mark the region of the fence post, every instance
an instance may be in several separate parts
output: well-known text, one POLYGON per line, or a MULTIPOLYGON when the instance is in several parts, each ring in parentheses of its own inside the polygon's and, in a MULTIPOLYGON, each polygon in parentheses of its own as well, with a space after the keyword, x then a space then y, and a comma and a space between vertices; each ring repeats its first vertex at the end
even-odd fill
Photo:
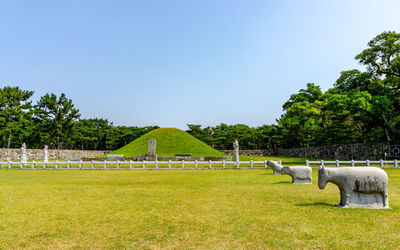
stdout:
POLYGON ((169 160, 168 163, 168 168, 171 169, 171 160, 169 160))
POLYGON ((80 160, 79 165, 79 169, 82 169, 82 160, 80 160))
POLYGON ((250 168, 253 168, 253 160, 250 160, 250 168))
POLYGON ((142 168, 146 168, 145 167, 146 163, 145 165, 145 160, 143 160, 142 163, 142 168))
POLYGON ((222 163, 223 168, 225 169, 226 167, 226 163, 225 158, 222 163))
POLYGON ((116 162, 116 168, 119 169, 120 167, 120 163, 118 159, 116 162))
POLYGON ((384 167, 384 163, 382 159, 380 161, 380 167, 383 168, 384 167))
POLYGON ((103 168, 106 169, 107 169, 107 159, 106 161, 105 159, 103 168))
POLYGON ((237 168, 240 168, 240 162, 238 161, 236 161, 236 164, 237 168))
POLYGON ((209 169, 212 169, 212 162, 213 161, 209 160, 209 169))
MULTIPOLYGON (((309 160, 307 158, 306 162, 306 166, 309 167, 309 160)), ((266 163, 265 162, 265 164, 266 164, 266 163)))
POLYGON ((339 160, 336 160, 336 167, 339 167, 339 160))
POLYGON ((368 159, 366 161, 366 166, 369 167, 370 167, 370 163, 368 159))
POLYGON ((264 160, 264 168, 267 168, 267 160, 264 160))
POLYGON ((91 164, 91 168, 94 169, 94 161, 92 159, 91 164))
POLYGON ((58 160, 56 160, 55 163, 55 169, 58 169, 58 160))
POLYGON ((184 169, 184 167, 185 161, 183 159, 181 163, 182 163, 182 169, 184 169))
POLYGON ((324 167, 324 160, 319 161, 321 162, 321 166, 324 167))
POLYGON ((8 168, 12 168, 12 162, 10 160, 8 163, 8 168))
POLYGON ((354 160, 352 158, 351 162, 351 166, 354 167, 355 165, 354 164, 354 160))
POLYGON ((394 167, 398 167, 398 162, 396 158, 394 161, 394 167))
POLYGON ((70 162, 71 161, 67 160, 67 167, 69 170, 70 166, 70 162))
POLYGON ((159 168, 159 164, 157 159, 155 162, 155 166, 157 170, 159 168))
POLYGON ((195 160, 195 167, 197 170, 198 166, 198 160, 195 160))
POLYGON ((132 169, 133 167, 133 163, 131 159, 129 162, 129 168, 132 169))
POLYGON ((43 168, 46 168, 47 166, 46 161, 43 160, 43 168))
POLYGON ((282 165, 282 160, 279 160, 278 163, 280 165, 282 165))
POLYGON ((35 161, 32 161, 32 167, 31 165, 32 169, 35 169, 35 161))

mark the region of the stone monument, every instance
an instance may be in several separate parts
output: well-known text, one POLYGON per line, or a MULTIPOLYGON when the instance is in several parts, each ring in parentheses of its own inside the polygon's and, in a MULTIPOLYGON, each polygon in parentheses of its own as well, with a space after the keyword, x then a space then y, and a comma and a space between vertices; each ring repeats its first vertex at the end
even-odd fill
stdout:
POLYGON ((233 161, 239 161, 239 144, 236 138, 235 141, 233 144, 233 161))
POLYGON ((273 174, 276 175, 281 175, 281 170, 283 167, 283 166, 271 160, 268 160, 267 165, 271 167, 273 170, 273 174))
POLYGON ((48 147, 49 146, 45 145, 43 150, 43 154, 42 158, 43 162, 48 162, 48 147))
POLYGON ((389 208, 388 195, 388 191, 387 187, 388 183, 388 177, 385 171, 379 168, 373 167, 350 167, 330 168, 320 167, 318 175, 318 185, 320 189, 324 189, 328 181, 331 182, 338 186, 341 198, 340 203, 336 205, 343 208, 363 208, 376 209, 389 208))
POLYGON ((25 163, 27 162, 27 156, 26 149, 26 145, 27 144, 23 143, 20 151, 20 162, 25 163))
POLYGON ((157 160, 156 149, 156 140, 152 139, 148 141, 148 160, 151 161, 155 161, 157 160))
POLYGON ((312 169, 311 167, 303 166, 295 166, 291 167, 286 166, 282 167, 281 172, 282 176, 284 174, 290 175, 292 178, 292 184, 312 184, 312 169))

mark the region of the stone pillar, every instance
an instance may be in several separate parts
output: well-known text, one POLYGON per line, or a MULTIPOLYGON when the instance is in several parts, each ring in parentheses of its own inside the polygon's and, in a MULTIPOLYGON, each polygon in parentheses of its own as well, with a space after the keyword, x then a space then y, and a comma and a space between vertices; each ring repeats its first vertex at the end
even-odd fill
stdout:
POLYGON ((24 142, 23 144, 20 151, 20 162, 25 163, 27 162, 26 145, 24 142))
POLYGON ((233 161, 239 161, 239 144, 236 138, 235 141, 233 144, 233 161))
POLYGON ((156 149, 156 140, 153 139, 148 141, 148 157, 150 161, 154 161, 157 160, 156 149))
POLYGON ((42 158, 43 162, 48 162, 48 147, 49 146, 45 145, 43 151, 43 157, 42 158))

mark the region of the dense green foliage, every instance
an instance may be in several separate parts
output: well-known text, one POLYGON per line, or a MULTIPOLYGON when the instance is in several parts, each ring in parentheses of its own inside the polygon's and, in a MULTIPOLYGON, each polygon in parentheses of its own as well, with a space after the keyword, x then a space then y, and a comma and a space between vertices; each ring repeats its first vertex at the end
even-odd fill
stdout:
POLYGON ((225 156, 224 154, 218 151, 207 145, 203 142, 199 140, 187 133, 181 130, 174 128, 160 128, 151 131, 139 138, 125 146, 111 153, 114 154, 122 154, 126 156, 134 156, 146 154, 148 153, 148 140, 155 139, 157 146, 156 151, 157 155, 162 156, 175 156, 175 154, 190 154, 193 156, 225 156))
MULTIPOLYGON (((276 124, 251 127, 244 124, 228 125, 222 123, 214 127, 204 127, 194 124, 188 124, 188 133, 217 149, 231 149, 235 139, 239 139, 240 149, 271 149, 353 143, 386 143, 391 144, 400 143, 400 34, 393 32, 383 32, 370 41, 367 48, 355 57, 366 68, 366 72, 355 69, 343 71, 331 88, 324 92, 315 83, 307 83, 305 88, 290 96, 288 101, 283 104, 283 113, 276 124)), ((124 146, 148 132, 158 127, 134 127, 116 126, 104 119, 80 119, 79 111, 63 93, 59 98, 53 94, 45 94, 35 106, 29 100, 34 92, 7 86, 0 89, 0 147, 20 147, 24 141, 31 148, 41 148, 45 143, 52 148, 87 149, 117 149, 124 146)))

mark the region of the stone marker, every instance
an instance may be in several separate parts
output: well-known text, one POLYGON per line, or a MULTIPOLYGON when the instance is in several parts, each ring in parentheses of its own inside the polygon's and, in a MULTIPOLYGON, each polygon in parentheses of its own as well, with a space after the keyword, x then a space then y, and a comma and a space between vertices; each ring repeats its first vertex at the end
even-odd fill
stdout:
POLYGON ((281 170, 283 167, 283 166, 271 160, 268 160, 267 165, 271 167, 272 167, 273 171, 273 174, 276 175, 281 175, 281 170))
POLYGON ((387 187, 388 183, 388 177, 385 171, 379 168, 373 167, 350 167, 330 168, 320 167, 318 177, 318 185, 320 189, 324 189, 328 181, 331 182, 339 187, 341 198, 340 202, 337 206, 344 208, 363 208, 376 209, 389 208, 388 195, 388 191, 387 187))
POLYGON ((153 140, 148 140, 148 160, 151 161, 155 161, 157 160, 156 149, 156 140, 152 139, 153 140))
POLYGON ((312 169, 311 167, 303 166, 295 166, 291 167, 286 166, 282 167, 281 172, 282 176, 284 174, 290 175, 292 178, 292 184, 312 184, 312 169))
POLYGON ((45 145, 43 150, 43 154, 42 158, 43 162, 48 162, 48 147, 49 146, 45 145))
POLYGON ((24 144, 23 142, 20 152, 20 162, 25 163, 27 162, 26 145, 25 142, 24 144))
POLYGON ((236 138, 235 141, 233 144, 233 161, 239 161, 239 144, 236 138))

